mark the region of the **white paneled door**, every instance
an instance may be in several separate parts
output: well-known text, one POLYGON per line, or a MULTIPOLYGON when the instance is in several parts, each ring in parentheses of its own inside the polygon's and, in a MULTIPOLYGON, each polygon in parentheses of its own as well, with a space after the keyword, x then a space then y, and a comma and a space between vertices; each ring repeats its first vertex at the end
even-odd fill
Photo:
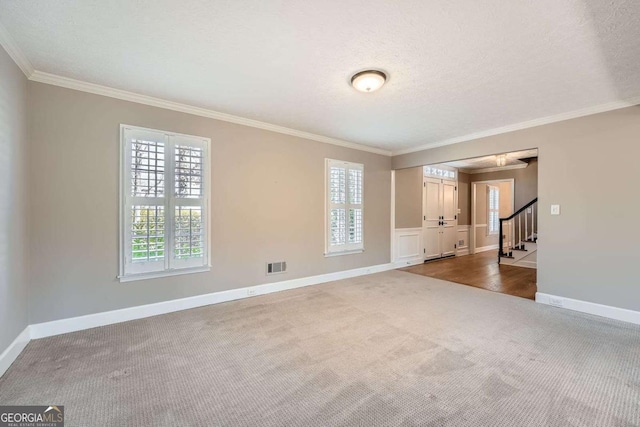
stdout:
POLYGON ((433 178, 424 178, 423 212, 424 254, 424 260, 434 259, 448 256, 455 255, 457 231, 457 186, 456 182, 443 179, 433 178))

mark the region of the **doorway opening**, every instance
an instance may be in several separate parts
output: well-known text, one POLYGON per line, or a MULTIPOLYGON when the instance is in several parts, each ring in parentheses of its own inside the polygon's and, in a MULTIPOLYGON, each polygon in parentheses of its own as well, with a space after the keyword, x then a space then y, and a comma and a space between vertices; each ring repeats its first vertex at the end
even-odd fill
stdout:
POLYGON ((394 177, 395 233, 392 251, 396 264, 411 265, 402 269, 409 272, 531 299, 535 298, 537 275, 537 187, 538 149, 520 151, 454 161, 395 171, 394 177), (419 221, 415 220, 415 213, 419 213, 419 221))
POLYGON ((514 213, 515 180, 511 178, 480 181, 471 182, 471 216, 470 239, 470 250, 471 254, 499 249, 500 218, 505 218, 514 213))

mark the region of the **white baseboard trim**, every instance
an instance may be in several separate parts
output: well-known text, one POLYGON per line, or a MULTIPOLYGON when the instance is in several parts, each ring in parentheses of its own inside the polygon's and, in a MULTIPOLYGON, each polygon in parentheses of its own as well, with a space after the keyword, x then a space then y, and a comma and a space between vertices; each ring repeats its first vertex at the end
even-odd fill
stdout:
POLYGON ((92 314, 30 325, 30 333, 31 339, 36 339, 98 327, 133 320, 184 310, 214 304, 287 290, 381 272, 399 268, 393 263, 388 263, 349 270, 265 284, 217 292, 190 297, 92 314))
POLYGON ((463 248, 458 248, 457 251, 456 256, 465 256, 470 254, 469 247, 465 247, 463 248))
POLYGON ((478 253, 492 250, 499 249, 499 245, 497 244, 493 245, 485 246, 481 247, 477 247, 475 250, 475 253, 478 253))
POLYGON ((31 327, 27 326, 4 351, 0 356, 0 377, 2 376, 16 359, 28 344, 30 340, 30 328, 31 327))
POLYGON ((409 259, 405 258, 405 259, 398 260, 393 263, 392 262, 393 268, 402 268, 410 266, 417 265, 424 263, 424 260, 422 256, 417 256, 419 257, 414 257, 409 259))
POLYGON ((563 297, 537 292, 534 300, 539 303, 572 310, 608 318, 640 325, 640 312, 611 306, 563 297))
POLYGON ((537 262, 535 261, 521 260, 519 260, 512 264, 510 264, 514 266, 528 268, 537 269, 537 262))

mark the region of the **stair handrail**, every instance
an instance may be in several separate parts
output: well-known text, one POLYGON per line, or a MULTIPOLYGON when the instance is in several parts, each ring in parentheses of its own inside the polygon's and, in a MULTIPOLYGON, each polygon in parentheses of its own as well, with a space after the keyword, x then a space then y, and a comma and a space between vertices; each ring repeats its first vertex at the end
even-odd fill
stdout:
POLYGON ((504 218, 500 218, 500 221, 505 221, 513 219, 516 216, 521 213, 525 210, 530 207, 538 201, 538 200, 537 196, 536 198, 529 202, 517 211, 508 217, 504 218))
POLYGON ((498 259, 498 263, 500 263, 500 260, 504 253, 504 247, 503 226, 503 222, 512 220, 514 218, 536 203, 539 199, 536 197, 508 217, 499 219, 499 246, 498 259))

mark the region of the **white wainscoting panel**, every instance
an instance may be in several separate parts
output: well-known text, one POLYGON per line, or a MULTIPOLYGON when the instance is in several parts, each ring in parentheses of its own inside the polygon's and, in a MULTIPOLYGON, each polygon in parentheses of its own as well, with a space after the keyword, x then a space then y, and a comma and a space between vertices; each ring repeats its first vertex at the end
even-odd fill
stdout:
POLYGON ((469 255, 470 251, 470 225, 458 225, 457 234, 457 250, 456 255, 459 256, 469 255), (463 242, 462 244, 459 242, 463 242))
POLYGON ((394 253, 395 257, 391 262, 398 267, 413 265, 424 262, 422 235, 422 228, 403 228, 394 230, 394 241, 395 249, 394 253))

